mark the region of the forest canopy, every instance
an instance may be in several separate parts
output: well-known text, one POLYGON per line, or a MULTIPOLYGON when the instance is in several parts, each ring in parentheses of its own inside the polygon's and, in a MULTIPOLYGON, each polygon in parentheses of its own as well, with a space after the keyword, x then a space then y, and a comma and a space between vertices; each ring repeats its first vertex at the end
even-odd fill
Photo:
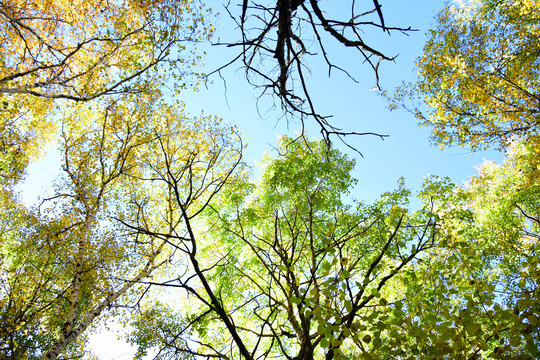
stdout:
POLYGON ((112 323, 134 349, 133 359, 286 359, 290 360, 341 359, 534 359, 540 357, 540 147, 538 129, 539 1, 479 1, 444 6, 437 17, 418 61, 418 82, 399 87, 390 99, 392 107, 405 107, 432 130, 432 141, 445 148, 456 143, 474 151, 493 146, 506 152, 501 164, 485 161, 464 185, 456 185, 448 178, 428 176, 419 190, 408 189, 404 179, 370 203, 357 197, 354 151, 343 151, 333 139, 362 131, 343 132, 315 110, 305 78, 315 42, 329 69, 338 70, 326 51, 328 38, 359 53, 378 77, 379 61, 394 59, 367 41, 362 32, 367 27, 383 32, 405 32, 386 23, 380 1, 369 3, 364 11, 353 0, 343 20, 322 9, 329 2, 280 0, 262 4, 246 1, 225 7, 236 21, 242 37, 230 45, 238 48, 248 82, 278 97, 283 113, 316 120, 323 137, 317 140, 305 134, 280 136, 274 151, 265 155, 256 178, 244 159, 245 141, 235 125, 212 115, 191 116, 182 100, 186 90, 196 89, 205 76, 197 69, 203 59, 198 46, 211 38, 216 30, 210 8, 196 1, 12 1, 0 3, 0 183, 0 359, 93 359, 91 336, 112 323), (56 180, 36 205, 22 202, 19 189, 32 164, 52 142, 61 156, 56 180))

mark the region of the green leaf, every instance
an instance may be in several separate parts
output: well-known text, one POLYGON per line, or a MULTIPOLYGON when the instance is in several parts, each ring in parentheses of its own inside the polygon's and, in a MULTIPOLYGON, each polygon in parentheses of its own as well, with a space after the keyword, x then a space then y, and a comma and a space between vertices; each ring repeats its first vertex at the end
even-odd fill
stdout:
POLYGON ((320 342, 321 347, 324 348, 328 348, 329 344, 329 342, 326 338, 322 338, 320 342))
POLYGON ((290 300, 292 303, 297 305, 301 303, 303 301, 300 298, 293 296, 290 299, 290 300))

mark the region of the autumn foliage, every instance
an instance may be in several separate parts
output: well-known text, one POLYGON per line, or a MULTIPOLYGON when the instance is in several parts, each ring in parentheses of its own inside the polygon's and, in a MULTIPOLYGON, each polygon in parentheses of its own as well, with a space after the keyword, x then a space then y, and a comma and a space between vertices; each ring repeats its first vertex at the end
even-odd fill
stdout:
POLYGON ((0 94, 26 94, 48 98, 61 98, 84 101, 96 98, 106 94, 145 93, 158 93, 166 80, 180 83, 186 69, 183 64, 192 64, 198 60, 198 55, 193 55, 190 43, 204 39, 212 33, 205 25, 203 17, 205 11, 189 1, 173 2, 163 1, 3 1, 0 7, 0 26, 3 30, 0 36, 2 48, 0 75, 0 94))
MULTIPOLYGON (((323 140, 281 136, 274 156, 265 155, 260 178, 254 180, 242 158, 244 143, 236 128, 215 116, 190 117, 180 99, 181 91, 199 85, 197 43, 212 36, 209 9, 195 1, 1 1, 0 7, 0 360, 93 358, 87 341, 93 332, 114 322, 126 326, 125 339, 136 347, 135 359, 289 359, 293 360, 398 359, 529 359, 540 358, 540 144, 538 130, 538 42, 540 23, 538 1, 472 1, 468 7, 444 7, 418 62, 418 83, 398 89, 391 106, 407 106, 424 125, 432 127, 434 143, 444 147, 459 143, 475 151, 492 145, 508 150, 502 163, 485 162, 467 183, 459 187, 448 180, 430 176, 416 194, 402 181, 371 204, 354 198, 353 160, 329 141, 329 134, 345 136, 323 119, 323 140), (55 183, 35 206, 21 202, 16 186, 23 181, 28 167, 49 143, 56 141, 61 158, 55 183)), ((278 2, 280 25, 263 17, 263 34, 277 26, 281 50, 266 48, 262 39, 252 51, 275 54, 287 50, 276 58, 282 83, 273 85, 286 99, 302 100, 286 88, 291 63, 303 67, 292 43, 303 44, 286 21, 300 8, 310 15, 306 2, 278 2)), ((335 29, 359 29, 361 23, 321 24, 342 45, 350 42, 335 29)), ((364 56, 377 55, 355 31, 355 46, 364 56)), ((378 1, 373 1, 379 23, 371 21, 367 25, 386 29, 378 1)), ((327 21, 314 0, 309 3, 319 19, 327 21)), ((241 27, 250 8, 247 1, 242 5, 241 27)), ((317 35, 319 25, 308 19, 296 19, 312 25, 317 35)), ((255 9, 266 14, 271 5, 255 9)), ((273 74, 257 73, 267 81, 273 74)), ((317 117, 313 109, 302 113, 317 117)))
POLYGON ((540 66, 537 45, 540 34, 540 5, 538 1, 519 0, 506 2, 498 1, 470 1, 466 7, 447 6, 438 14, 435 27, 431 30, 423 54, 417 61, 418 79, 417 83, 402 86, 392 100, 392 107, 404 106, 413 112, 422 125, 433 128, 433 141, 442 146, 459 145, 468 146, 472 149, 484 149, 495 144, 502 148, 507 147, 513 138, 526 139, 538 134, 539 122, 538 102, 540 66))

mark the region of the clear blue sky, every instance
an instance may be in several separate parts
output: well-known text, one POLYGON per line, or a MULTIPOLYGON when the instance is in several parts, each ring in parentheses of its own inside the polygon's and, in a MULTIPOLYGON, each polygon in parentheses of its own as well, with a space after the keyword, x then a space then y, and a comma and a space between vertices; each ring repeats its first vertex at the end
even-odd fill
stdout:
MULTIPOLYGON (((375 199, 382 193, 395 188, 397 179, 405 176, 407 186, 418 189, 426 175, 450 176, 459 185, 477 172, 474 168, 485 159, 501 160, 502 155, 494 151, 471 155, 469 150, 459 147, 442 150, 429 144, 429 129, 418 127, 412 115, 404 111, 390 112, 386 107, 386 102, 372 89, 375 82, 373 74, 357 52, 340 46, 329 47, 329 54, 336 63, 356 75, 360 82, 356 84, 335 70, 331 79, 321 57, 310 63, 312 72, 308 80, 315 103, 321 113, 334 115, 335 124, 347 130, 362 132, 374 132, 391 135, 383 141, 375 137, 359 137, 348 140, 363 153, 364 159, 341 146, 349 155, 357 158, 355 176, 359 181, 353 195, 356 199, 370 201, 375 199)), ((186 94, 185 99, 188 110, 193 114, 199 114, 202 110, 206 114, 218 115, 238 126, 248 144, 245 158, 249 165, 262 159, 263 152, 272 150, 278 136, 284 134, 294 135, 300 128, 299 124, 286 122, 279 107, 270 110, 271 98, 261 99, 258 114, 255 90, 245 81, 243 69, 237 63, 221 73, 227 82, 227 97, 221 78, 213 76, 214 83, 194 94, 186 94)), ((390 90, 403 81, 411 81, 414 76, 414 59, 420 55, 429 27, 439 9, 444 5, 444 1, 435 0, 427 1, 387 1, 381 0, 386 26, 412 27, 419 30, 406 36, 399 33, 384 34, 380 31, 365 39, 389 55, 397 55, 396 64, 387 63, 380 67, 381 87, 390 90)), ((239 31, 229 17, 220 0, 211 0, 206 3, 221 14, 218 18, 215 40, 229 41, 239 39, 239 31)), ((233 57, 237 51, 221 47, 206 48, 206 54, 204 71, 209 72, 233 57)), ((338 1, 320 0, 320 8, 330 10, 338 1)), ((320 138, 319 129, 314 126, 308 126, 310 136, 320 138)), ((240 13, 240 7, 230 6, 231 10, 240 13)))

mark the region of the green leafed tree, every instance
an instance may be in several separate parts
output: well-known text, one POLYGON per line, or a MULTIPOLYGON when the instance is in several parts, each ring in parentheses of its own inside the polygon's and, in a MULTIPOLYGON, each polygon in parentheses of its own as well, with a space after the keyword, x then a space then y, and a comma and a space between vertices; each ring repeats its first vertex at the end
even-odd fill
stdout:
POLYGON ((136 329, 130 339, 139 347, 139 358, 153 350, 159 359, 192 358, 241 358, 248 359, 271 358, 308 359, 385 358, 402 353, 399 343, 409 335, 403 331, 403 324, 412 320, 404 305, 408 284, 417 282, 416 269, 421 255, 438 244, 439 226, 430 203, 415 213, 407 210, 409 192, 401 186, 398 190, 385 194, 376 204, 350 203, 345 200, 355 181, 349 174, 355 163, 338 151, 328 147, 324 141, 305 141, 282 138, 278 150, 281 154, 276 158, 266 158, 263 178, 258 182, 242 182, 223 190, 209 214, 205 232, 193 230, 178 249, 185 253, 192 269, 160 283, 164 286, 181 290, 171 295, 172 304, 143 305, 140 317, 132 323, 136 329), (176 318, 168 316, 178 306, 176 318))
POLYGON ((538 357, 539 316, 538 257, 538 148, 517 144, 505 164, 497 165, 486 163, 468 186, 460 188, 445 180, 428 179, 419 195, 420 211, 408 210, 410 193, 401 186, 371 205, 347 201, 354 180, 349 173, 355 163, 322 142, 305 142, 282 138, 278 158, 266 158, 263 175, 258 182, 240 182, 223 190, 208 216, 208 224, 201 224, 186 237, 184 246, 177 248, 186 254, 187 270, 153 284, 180 291, 169 293, 158 302, 142 304, 140 314, 131 322, 135 330, 129 339, 139 347, 138 358, 150 354, 162 359, 219 357, 223 358, 358 359, 530 359, 538 357))
POLYGON ((418 79, 415 83, 402 86, 393 97, 391 107, 404 106, 415 114, 420 123, 433 129, 432 136, 434 143, 444 146, 456 144, 470 147, 475 151, 494 145, 504 149, 513 137, 524 138, 538 134, 540 121, 538 104, 540 100, 540 53, 537 46, 540 38, 540 2, 533 0, 499 1, 491 0, 474 0, 458 6, 449 4, 438 15, 434 26, 430 31, 423 55, 417 61, 418 79))
POLYGON ((407 297, 407 307, 415 316, 415 321, 407 326, 409 346, 416 342, 418 347, 416 355, 427 358, 498 359, 536 359, 540 354, 540 322, 539 245, 540 205, 538 156, 539 152, 536 144, 519 144, 515 143, 505 161, 500 166, 488 161, 481 166, 479 175, 472 178, 466 186, 457 188, 443 181, 429 181, 428 187, 448 195, 437 199, 436 211, 441 219, 443 240, 427 260, 419 273, 426 281, 419 283, 407 297))

